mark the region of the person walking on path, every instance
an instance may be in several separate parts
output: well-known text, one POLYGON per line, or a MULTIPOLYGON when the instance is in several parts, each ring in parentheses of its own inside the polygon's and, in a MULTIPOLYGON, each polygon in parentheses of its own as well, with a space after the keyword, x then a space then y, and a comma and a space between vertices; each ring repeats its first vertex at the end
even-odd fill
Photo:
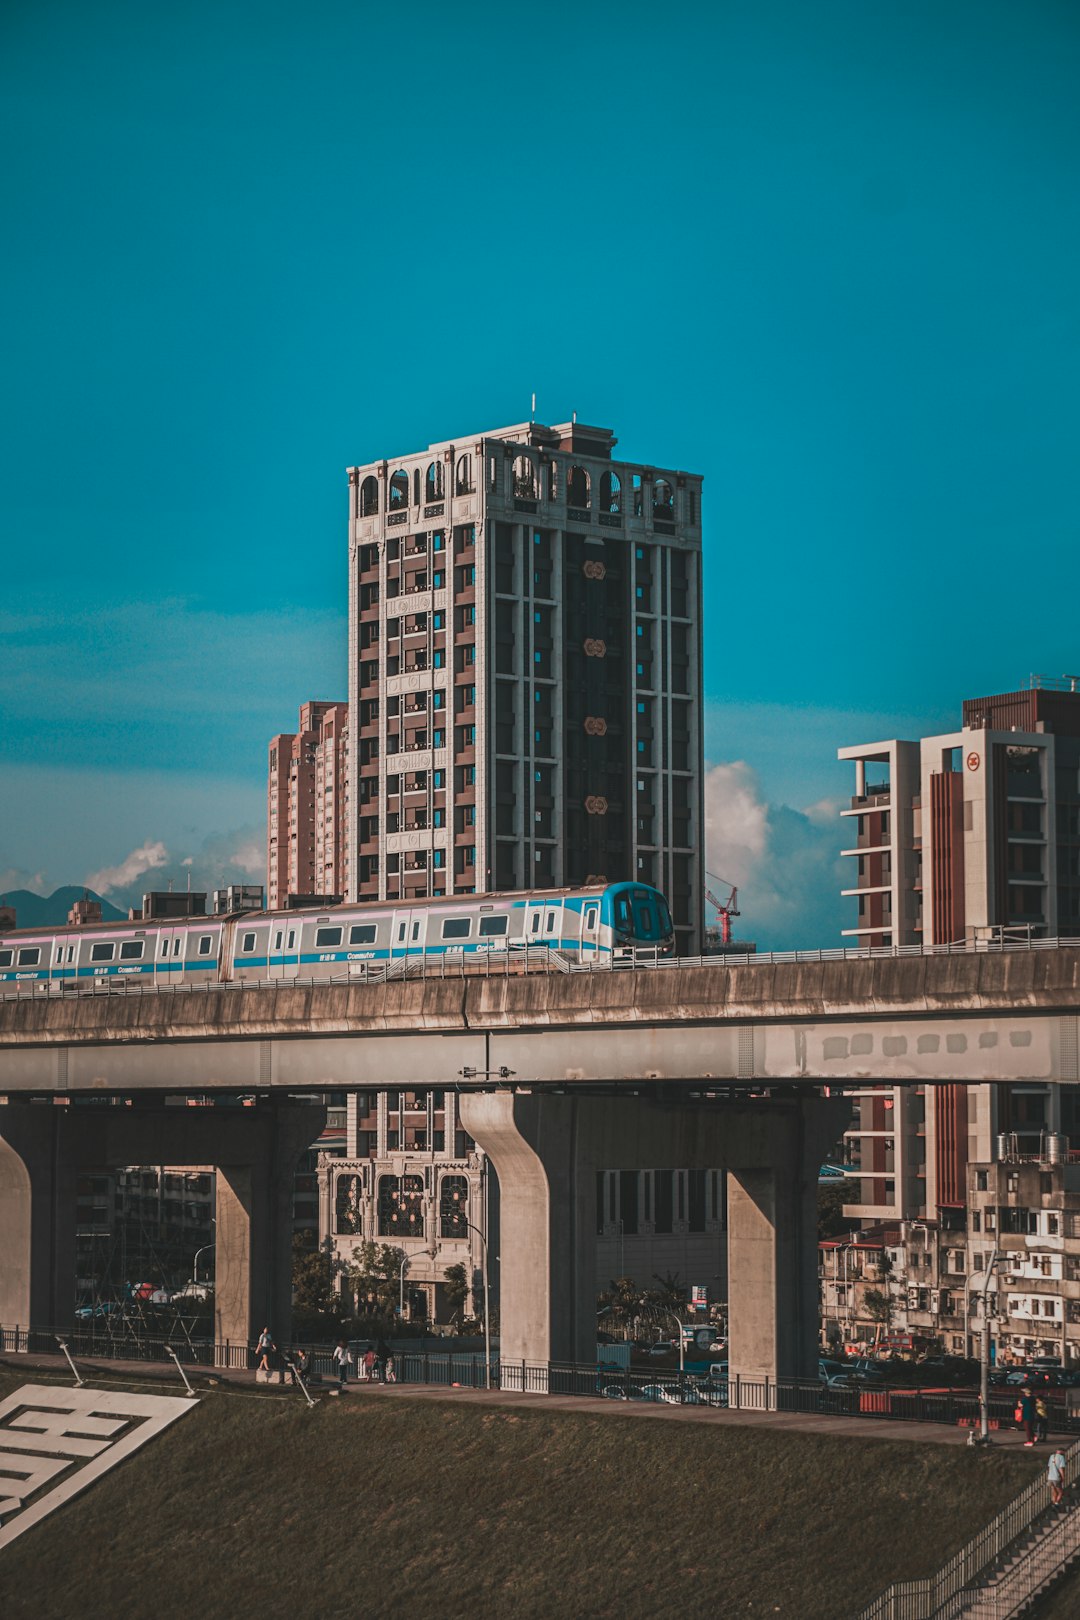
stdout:
POLYGON ((387 1384, 396 1382, 395 1358, 392 1352, 388 1352, 385 1364, 385 1380, 387 1384))
POLYGON ((1057 1506, 1061 1505, 1065 1480, 1066 1460, 1060 1449, 1056 1449, 1048 1459, 1047 1475, 1051 1493, 1051 1498, 1053 1505, 1057 1506))
POLYGON ((269 1357, 276 1349, 267 1325, 262 1331, 256 1346, 257 1364, 257 1369, 270 1372, 269 1357))
POLYGON ((365 1378, 369 1381, 375 1381, 376 1357, 374 1349, 370 1346, 363 1357, 363 1363, 365 1378))
POLYGON ((352 1357, 346 1341, 342 1339, 338 1343, 332 1355, 332 1360, 337 1369, 339 1377, 339 1388, 344 1389, 348 1380, 348 1370, 352 1357))
POLYGON ((385 1341, 380 1338, 377 1342, 375 1348, 377 1378, 381 1381, 385 1381, 387 1359, 390 1353, 385 1341))
POLYGON ((1035 1398, 1035 1437, 1037 1441, 1042 1442, 1046 1441, 1048 1437, 1048 1409, 1044 1398, 1040 1395, 1035 1398))
POLYGON ((1032 1447, 1035 1443, 1035 1402, 1030 1387, 1024 1386, 1018 1409, 1020 1422, 1026 1432, 1025 1447, 1032 1447))

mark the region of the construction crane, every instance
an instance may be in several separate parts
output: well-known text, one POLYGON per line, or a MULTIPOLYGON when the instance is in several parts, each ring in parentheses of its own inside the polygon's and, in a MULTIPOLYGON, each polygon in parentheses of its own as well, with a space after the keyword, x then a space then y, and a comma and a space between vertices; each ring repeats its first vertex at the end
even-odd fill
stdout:
POLYGON ((722 946, 730 945, 732 936, 731 919, 741 915, 738 906, 738 888, 727 881, 707 872, 707 879, 729 890, 727 901, 723 903, 706 884, 705 896, 718 913, 720 924, 720 942, 722 946))

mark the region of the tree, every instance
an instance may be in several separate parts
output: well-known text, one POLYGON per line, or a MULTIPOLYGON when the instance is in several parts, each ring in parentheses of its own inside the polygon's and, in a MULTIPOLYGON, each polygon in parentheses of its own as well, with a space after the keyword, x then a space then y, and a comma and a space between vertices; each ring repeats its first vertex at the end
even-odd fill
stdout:
POLYGON ((863 1306, 870 1319, 878 1323, 888 1323, 891 1315, 891 1301, 888 1293, 877 1289, 866 1289, 863 1298, 863 1306))
POLYGON ((353 1249, 351 1262, 347 1268, 347 1280, 356 1297, 358 1315, 386 1319, 394 1318, 400 1301, 402 1268, 406 1260, 404 1251, 394 1246, 367 1241, 353 1249))
POLYGON ((293 1328, 295 1337, 318 1339, 333 1336, 339 1332, 345 1311, 338 1284, 345 1269, 344 1263, 334 1255, 332 1241, 328 1236, 319 1247, 312 1248, 299 1233, 294 1236, 292 1276, 293 1288, 293 1328))
POLYGON ((461 1311, 467 1315, 471 1315, 471 1295, 472 1291, 470 1269, 463 1261, 445 1268, 444 1276, 447 1302, 454 1311, 461 1311))
POLYGON ((841 1180, 819 1185, 817 1202, 818 1234, 819 1241, 843 1236, 858 1225, 857 1219, 844 1216, 842 1205, 859 1202, 860 1196, 856 1184, 849 1180, 841 1180))
POLYGON ((659 1286, 646 1292, 646 1301, 678 1314, 685 1309, 687 1291, 678 1274, 669 1272, 663 1275, 654 1274, 654 1280, 659 1286))

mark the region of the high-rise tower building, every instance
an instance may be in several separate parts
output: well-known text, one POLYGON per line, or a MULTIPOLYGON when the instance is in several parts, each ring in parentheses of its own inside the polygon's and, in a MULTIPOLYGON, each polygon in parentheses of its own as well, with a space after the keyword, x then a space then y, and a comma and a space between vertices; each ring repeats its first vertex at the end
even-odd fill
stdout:
POLYGON ((349 898, 391 899, 641 878, 665 891, 671 905, 681 954, 700 950, 702 891, 701 477, 613 459, 614 434, 573 422, 553 427, 527 422, 350 469, 350 734, 348 842, 349 898))

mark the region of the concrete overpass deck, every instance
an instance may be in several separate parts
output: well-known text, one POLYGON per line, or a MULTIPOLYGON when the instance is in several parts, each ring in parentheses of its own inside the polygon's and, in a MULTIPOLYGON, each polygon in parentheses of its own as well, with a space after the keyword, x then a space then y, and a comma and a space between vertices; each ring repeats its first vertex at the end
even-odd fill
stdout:
POLYGON ((746 963, 706 962, 624 971, 443 976, 381 982, 257 985, 21 997, 0 1001, 0 1095, 33 1092, 321 1089, 493 1085, 511 1078, 516 1085, 672 1082, 917 1083, 1080 1080, 1080 948, 1079 944, 1045 949, 746 963))

